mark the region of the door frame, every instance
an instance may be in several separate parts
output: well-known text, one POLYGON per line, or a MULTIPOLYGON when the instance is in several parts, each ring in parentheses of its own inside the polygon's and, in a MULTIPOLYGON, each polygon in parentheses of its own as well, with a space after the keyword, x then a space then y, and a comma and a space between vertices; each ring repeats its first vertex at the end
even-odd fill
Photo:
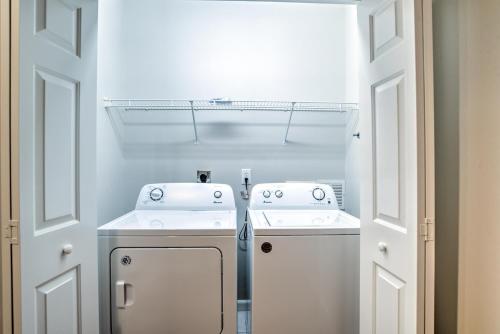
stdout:
POLYGON ((0 251, 1 255, 0 300, 2 307, 0 314, 0 333, 12 333, 12 305, 11 292, 12 288, 11 265, 11 244, 8 238, 10 233, 11 207, 10 178, 11 180, 10 169, 10 97, 11 99, 10 65, 11 47, 10 42, 11 38, 10 15, 10 1, 1 1, 0 4, 0 222, 1 226, 0 251))
POLYGON ((21 333, 20 323, 20 284, 18 232, 19 212, 19 155, 18 102, 18 65, 19 59, 18 26, 19 0, 8 0, 0 2, 0 117, 0 225, 1 229, 0 244, 0 275, 0 297, 2 308, 0 315, 0 333, 21 333))
MULTIPOLYGON (((19 140, 20 135, 19 124, 19 70, 20 52, 19 48, 20 4, 20 0, 11 0, 11 124, 11 205, 12 219, 20 221, 20 185, 19 140)), ((21 334, 22 330, 21 305, 21 278, 20 255, 20 249, 19 244, 13 247, 12 252, 12 277, 13 285, 12 289, 13 311, 13 334, 21 334)))
POLYGON ((10 150, 11 140, 10 127, 11 115, 11 26, 10 17, 11 5, 10 1, 2 1, 0 4, 0 212, 1 236, 0 240, 1 264, 1 280, 0 292, 2 308, 0 315, 0 332, 5 333, 12 333, 13 324, 12 319, 13 312, 11 290, 12 292, 12 267, 11 263, 12 253, 12 248, 10 236, 11 230, 11 169, 11 155, 10 150))
POLYGON ((419 162, 419 185, 419 201, 424 207, 419 209, 419 234, 420 239, 418 245, 418 304, 417 333, 434 334, 435 310, 435 174, 435 150, 434 117, 434 80, 432 0, 415 0, 416 44, 417 95, 418 155, 423 158, 419 162))

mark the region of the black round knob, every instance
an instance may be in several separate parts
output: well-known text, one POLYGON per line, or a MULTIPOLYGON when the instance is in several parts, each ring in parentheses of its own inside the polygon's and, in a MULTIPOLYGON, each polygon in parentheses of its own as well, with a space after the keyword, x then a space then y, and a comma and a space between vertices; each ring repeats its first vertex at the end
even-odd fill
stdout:
POLYGON ((264 242, 261 246, 261 250, 265 253, 270 253, 272 250, 272 244, 268 242, 264 242))
POLYGON ((149 196, 151 200, 155 201, 155 202, 160 200, 163 198, 164 194, 163 190, 159 188, 155 188, 151 190, 149 196))
POLYGON ((312 194, 314 198, 315 199, 319 201, 323 200, 326 196, 325 191, 320 188, 315 188, 312 193, 312 194))

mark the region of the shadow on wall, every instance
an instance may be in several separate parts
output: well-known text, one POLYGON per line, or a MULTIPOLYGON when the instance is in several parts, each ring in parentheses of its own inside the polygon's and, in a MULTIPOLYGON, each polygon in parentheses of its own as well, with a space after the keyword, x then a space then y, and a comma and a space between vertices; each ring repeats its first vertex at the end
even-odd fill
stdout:
POLYGON ((360 218, 360 180, 361 158, 361 146, 360 138, 363 134, 360 133, 359 124, 359 110, 348 114, 345 135, 345 211, 356 217, 360 218))
POLYGON ((298 153, 307 158, 341 158, 344 154, 345 113, 333 114, 295 113, 284 145, 289 116, 287 112, 238 111, 196 112, 196 130, 190 112, 176 111, 129 111, 125 112, 115 111, 108 111, 113 129, 118 139, 124 158, 130 159, 139 158, 156 158, 189 157, 198 158, 205 156, 232 159, 256 156, 263 158, 276 158, 276 154, 283 158, 296 158, 298 153), (197 134, 199 143, 194 143, 197 134))

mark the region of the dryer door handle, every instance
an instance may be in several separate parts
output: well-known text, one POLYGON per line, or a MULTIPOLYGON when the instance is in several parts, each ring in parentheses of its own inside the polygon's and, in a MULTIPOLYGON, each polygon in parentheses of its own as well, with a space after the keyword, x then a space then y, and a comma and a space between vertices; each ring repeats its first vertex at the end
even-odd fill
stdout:
POLYGON ((115 286, 115 303, 117 308, 125 308, 132 305, 133 303, 133 286, 130 284, 126 283, 123 281, 116 281, 115 286))

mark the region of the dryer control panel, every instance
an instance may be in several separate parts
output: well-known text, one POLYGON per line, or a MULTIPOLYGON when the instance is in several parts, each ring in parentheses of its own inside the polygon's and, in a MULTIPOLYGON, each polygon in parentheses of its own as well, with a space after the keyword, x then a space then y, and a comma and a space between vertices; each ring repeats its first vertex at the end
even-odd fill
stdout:
POLYGON ((329 185, 313 183, 269 183, 265 184, 259 184, 253 187, 251 194, 249 209, 259 210, 260 209, 323 209, 334 210, 338 209, 338 204, 333 190, 329 185))
POLYGON ((208 183, 161 183, 157 184, 148 184, 143 187, 139 195, 136 206, 136 210, 183 210, 200 211, 223 210, 235 210, 235 203, 232 189, 229 185, 208 183))

